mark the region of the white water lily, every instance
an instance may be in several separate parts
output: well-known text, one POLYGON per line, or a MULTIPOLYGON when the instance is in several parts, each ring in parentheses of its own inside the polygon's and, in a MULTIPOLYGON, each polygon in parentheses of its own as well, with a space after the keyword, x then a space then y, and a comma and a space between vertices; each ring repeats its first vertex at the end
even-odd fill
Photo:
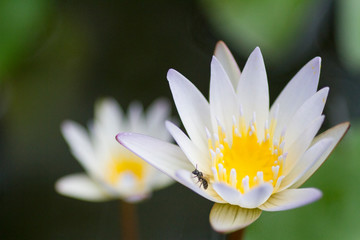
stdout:
POLYGON ((144 115, 141 103, 133 102, 130 106, 128 112, 128 117, 125 117, 119 105, 115 100, 109 98, 97 102, 95 109, 95 119, 89 128, 89 132, 77 123, 70 121, 66 121, 62 124, 61 128, 64 138, 68 143, 73 154, 85 170, 86 173, 79 173, 66 176, 57 181, 55 186, 57 191, 62 194, 71 197, 89 201, 103 201, 118 198, 128 202, 137 202, 149 197, 152 191, 166 186, 174 181, 164 174, 157 170, 137 156, 116 142, 115 137, 116 133, 120 131, 129 131, 142 133, 157 137, 165 141, 169 141, 171 136, 164 127, 164 122, 169 116, 170 108, 168 102, 163 99, 158 100, 153 103, 144 115))
POLYGON ((316 57, 304 66, 287 85, 270 108, 267 77, 262 55, 258 47, 252 52, 241 73, 229 50, 223 42, 218 42, 211 64, 210 97, 209 103, 194 85, 177 71, 170 69, 167 76, 176 106, 188 136, 170 121, 165 124, 179 146, 146 136, 132 133, 121 133, 116 137, 120 143, 156 167, 203 197, 215 202, 210 214, 210 223, 215 230, 221 232, 231 232, 245 227, 257 219, 263 211, 281 211, 303 206, 319 199, 322 195, 320 190, 313 188, 298 188, 311 176, 326 159, 348 129, 350 123, 342 123, 315 137, 324 119, 322 113, 328 93, 327 87, 317 91, 320 68, 320 58, 316 57), (192 174, 196 167, 203 175, 200 179, 192 174), (204 180, 209 187, 201 186, 204 180))

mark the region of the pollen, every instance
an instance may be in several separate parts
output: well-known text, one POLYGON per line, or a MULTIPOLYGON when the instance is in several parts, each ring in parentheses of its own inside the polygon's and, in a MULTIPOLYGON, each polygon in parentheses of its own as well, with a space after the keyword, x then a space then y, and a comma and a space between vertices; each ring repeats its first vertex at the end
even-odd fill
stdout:
POLYGON ((285 129, 281 134, 280 139, 274 140, 274 132, 276 124, 276 118, 273 118, 270 123, 267 121, 264 127, 264 136, 260 138, 257 131, 255 112, 253 118, 247 125, 243 116, 237 118, 233 116, 232 135, 227 137, 223 126, 218 122, 218 131, 212 134, 207 129, 208 141, 208 145, 211 161, 213 177, 212 180, 216 182, 223 182, 237 189, 243 194, 262 183, 267 182, 273 185, 275 191, 279 186, 283 177, 282 173, 287 154, 283 151, 285 143, 284 139, 285 129))

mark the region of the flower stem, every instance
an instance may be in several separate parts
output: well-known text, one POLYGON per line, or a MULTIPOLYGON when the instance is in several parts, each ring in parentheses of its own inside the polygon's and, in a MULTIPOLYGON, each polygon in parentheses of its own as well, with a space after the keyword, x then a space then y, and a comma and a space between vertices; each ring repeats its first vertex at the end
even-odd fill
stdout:
POLYGON ((121 201, 120 204, 121 205, 120 212, 121 220, 120 218, 121 224, 121 228, 122 238, 120 239, 133 240, 138 240, 139 238, 138 225, 137 213, 135 204, 128 203, 124 201, 121 201))
POLYGON ((233 232, 229 234, 228 234, 226 239, 229 240, 242 240, 244 236, 245 228, 244 228, 242 229, 241 229, 237 231, 233 232))

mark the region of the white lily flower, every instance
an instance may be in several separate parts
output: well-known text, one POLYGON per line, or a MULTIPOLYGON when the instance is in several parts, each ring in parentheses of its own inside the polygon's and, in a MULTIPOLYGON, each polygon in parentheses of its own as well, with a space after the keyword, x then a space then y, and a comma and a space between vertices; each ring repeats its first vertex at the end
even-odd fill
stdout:
POLYGON ((157 170, 137 156, 116 142, 115 135, 120 131, 127 131, 143 133, 151 136, 155 136, 165 141, 170 141, 170 135, 164 127, 164 121, 169 117, 170 107, 167 101, 160 99, 153 103, 144 115, 141 103, 133 102, 129 108, 128 117, 126 118, 117 102, 113 99, 105 99, 96 103, 95 110, 95 117, 94 121, 89 128, 89 132, 77 123, 70 121, 66 121, 62 124, 61 128, 64 138, 68 143, 73 154, 85 170, 86 173, 79 173, 66 176, 57 181, 55 186, 57 191, 61 194, 83 200, 92 201, 103 201, 118 198, 122 199, 127 202, 137 202, 149 197, 152 191, 166 186, 173 182, 172 179, 157 170))
POLYGON ((241 73, 231 53, 223 42, 218 42, 211 64, 210 97, 209 103, 194 85, 177 71, 170 69, 167 76, 176 106, 188 136, 172 123, 166 122, 167 128, 177 142, 178 146, 146 136, 132 133, 122 133, 117 136, 118 141, 130 150, 190 189, 215 203, 210 214, 210 223, 215 230, 221 232, 232 232, 245 227, 257 219, 263 211, 281 211, 303 206, 319 199, 322 194, 320 190, 313 188, 298 188, 312 175, 325 160, 349 128, 349 123, 342 123, 315 137, 324 119, 322 113, 329 90, 327 87, 317 91, 320 69, 320 58, 316 57, 304 66, 285 87, 270 109, 267 77, 263 57, 258 47, 252 52, 241 73))

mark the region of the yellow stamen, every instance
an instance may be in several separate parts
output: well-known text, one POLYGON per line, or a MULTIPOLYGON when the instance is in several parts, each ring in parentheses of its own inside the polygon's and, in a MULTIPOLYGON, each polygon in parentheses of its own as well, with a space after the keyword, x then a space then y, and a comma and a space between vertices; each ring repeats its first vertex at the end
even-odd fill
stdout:
POLYGON ((274 139, 274 131, 276 124, 274 119, 271 120, 270 126, 266 122, 264 140, 260 141, 257 132, 255 113, 247 128, 244 119, 241 115, 238 120, 233 119, 232 135, 230 139, 227 138, 223 127, 219 126, 216 134, 213 134, 213 138, 208 136, 210 157, 212 160, 212 166, 214 174, 213 181, 218 181, 226 183, 236 188, 243 193, 264 182, 271 183, 276 189, 282 178, 281 176, 286 156, 283 150, 285 142, 281 134, 278 144, 274 139))

